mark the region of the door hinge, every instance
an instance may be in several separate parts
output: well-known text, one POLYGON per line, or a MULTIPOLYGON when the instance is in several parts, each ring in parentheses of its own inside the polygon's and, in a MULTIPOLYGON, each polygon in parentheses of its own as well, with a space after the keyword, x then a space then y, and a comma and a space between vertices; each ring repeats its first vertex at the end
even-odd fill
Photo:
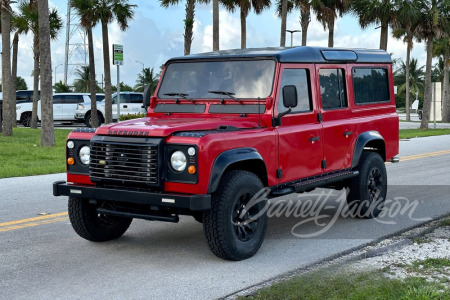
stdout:
POLYGON ((281 177, 283 176, 282 169, 277 169, 276 174, 277 179, 283 178, 281 177))
POLYGON ((318 112, 317 117, 318 122, 322 122, 323 121, 323 117, 322 113, 319 113, 318 112))
POLYGON ((322 169, 326 169, 327 165, 327 161, 326 160, 322 160, 321 165, 322 169))

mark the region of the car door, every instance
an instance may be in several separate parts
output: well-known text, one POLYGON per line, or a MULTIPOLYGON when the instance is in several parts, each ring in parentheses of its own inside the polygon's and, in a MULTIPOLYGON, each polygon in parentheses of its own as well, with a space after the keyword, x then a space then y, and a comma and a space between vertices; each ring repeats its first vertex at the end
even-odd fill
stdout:
POLYGON ((278 97, 275 116, 287 110, 283 103, 283 87, 290 85, 296 87, 298 102, 297 106, 291 109, 293 110, 281 118, 281 123, 276 128, 278 136, 279 160, 279 167, 277 175, 280 178, 279 183, 291 182, 296 180, 322 174, 321 163, 323 156, 322 126, 318 119, 318 112, 314 94, 311 89, 311 84, 314 80, 315 74, 313 66, 304 65, 289 65, 282 66, 277 92, 278 97))
POLYGON ((142 108, 143 104, 143 94, 137 93, 134 93, 130 94, 130 113, 135 114, 143 113, 146 111, 144 110, 146 109, 142 108))
POLYGON ((56 120, 63 120, 63 104, 64 98, 63 100, 63 95, 54 95, 53 98, 53 119, 56 120))
POLYGON ((84 96, 75 94, 71 95, 67 95, 62 96, 63 98, 63 119, 66 120, 75 120, 75 111, 76 113, 78 103, 84 102, 83 101, 83 97, 84 96))
POLYGON ((345 65, 318 65, 316 69, 316 85, 320 86, 319 95, 322 116, 324 152, 324 172, 330 172, 350 168, 353 152, 352 150, 355 137, 355 123, 352 117, 352 113, 348 106, 347 88, 348 84, 346 78, 347 70, 345 65))

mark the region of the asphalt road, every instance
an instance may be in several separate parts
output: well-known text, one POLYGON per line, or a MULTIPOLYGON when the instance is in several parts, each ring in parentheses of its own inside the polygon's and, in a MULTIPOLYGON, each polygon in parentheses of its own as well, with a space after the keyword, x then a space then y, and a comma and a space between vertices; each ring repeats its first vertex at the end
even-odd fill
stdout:
POLYGON ((206 299, 222 297, 263 281, 352 249, 436 217, 450 213, 450 178, 448 170, 450 163, 450 136, 440 136, 402 141, 400 153, 402 160, 399 164, 387 164, 389 185, 388 202, 386 215, 378 220, 365 220, 343 217, 340 210, 342 191, 334 191, 332 196, 328 195, 329 190, 317 190, 310 193, 279 198, 273 206, 272 216, 290 204, 301 203, 295 217, 271 217, 266 239, 259 252, 252 258, 239 262, 230 262, 216 258, 209 250, 203 236, 202 226, 190 217, 182 217, 178 224, 163 223, 134 220, 126 234, 116 241, 101 243, 92 243, 79 238, 72 229, 67 216, 67 198, 52 196, 52 181, 65 180, 65 175, 61 174, 5 179, 0 179, 0 299, 164 299, 206 299), (312 207, 310 203, 319 203, 312 207))

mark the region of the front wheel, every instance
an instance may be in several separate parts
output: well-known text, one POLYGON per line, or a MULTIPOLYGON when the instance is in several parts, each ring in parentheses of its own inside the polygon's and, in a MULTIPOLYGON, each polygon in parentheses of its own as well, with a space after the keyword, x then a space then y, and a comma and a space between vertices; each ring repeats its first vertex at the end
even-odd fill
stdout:
POLYGON ((212 208, 204 213, 203 222, 204 233, 210 248, 215 255, 224 259, 237 261, 251 257, 258 251, 264 239, 267 227, 267 216, 264 210, 267 200, 258 201, 254 206, 250 201, 262 191, 264 187, 259 178, 251 172, 239 170, 234 170, 225 175, 217 192, 213 194, 212 201, 212 208))
POLYGON ((363 152, 358 166, 359 176, 352 179, 349 184, 349 189, 347 197, 348 206, 352 215, 356 217, 365 218, 373 218, 378 216, 381 212, 383 208, 387 192, 387 175, 385 165, 383 159, 378 153, 372 152, 363 152))
POLYGON ((27 112, 28 113, 23 113, 20 121, 24 127, 30 127, 31 125, 32 114, 27 112))
POLYGON ((131 218, 116 217, 100 214, 97 211, 97 206, 89 203, 89 199, 74 197, 69 197, 68 210, 69 218, 72 226, 78 235, 87 240, 97 242, 107 241, 116 239, 123 235, 131 224, 132 220, 131 218))
MULTIPOLYGON (((92 128, 92 121, 91 114, 92 113, 88 112, 85 117, 85 125, 88 127, 92 128)), ((103 119, 101 114, 99 113, 97 114, 98 126, 99 126, 103 123, 103 119)))

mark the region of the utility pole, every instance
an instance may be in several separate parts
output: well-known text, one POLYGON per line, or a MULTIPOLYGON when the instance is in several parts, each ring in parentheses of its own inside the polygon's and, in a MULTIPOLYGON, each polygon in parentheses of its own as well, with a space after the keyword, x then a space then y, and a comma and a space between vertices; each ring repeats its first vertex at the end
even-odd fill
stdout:
POLYGON ((299 30, 286 30, 287 33, 288 31, 291 35, 291 45, 289 46, 293 47, 293 33, 298 32, 302 32, 299 30))

